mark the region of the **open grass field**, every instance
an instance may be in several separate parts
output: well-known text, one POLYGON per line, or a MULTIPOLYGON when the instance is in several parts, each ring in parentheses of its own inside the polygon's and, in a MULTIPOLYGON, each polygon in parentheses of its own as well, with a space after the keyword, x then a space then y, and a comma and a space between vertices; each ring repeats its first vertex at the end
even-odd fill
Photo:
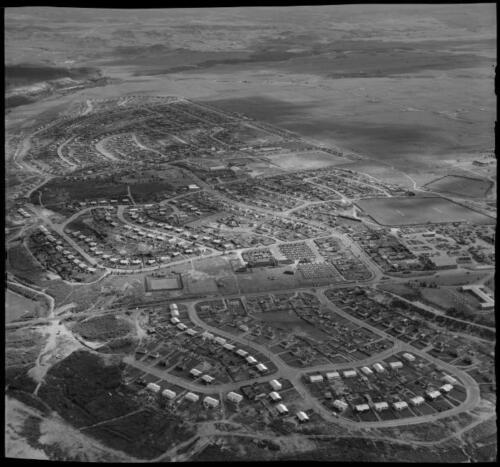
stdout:
POLYGON ((469 177, 452 175, 448 175, 428 183, 425 187, 430 190, 445 193, 449 193, 455 195, 474 198, 487 196, 486 195, 494 183, 487 180, 469 177))
POLYGON ((267 159, 272 163, 277 165, 283 169, 288 170, 303 170, 316 169, 343 164, 351 161, 345 158, 336 156, 319 151, 305 151, 307 152, 287 153, 279 154, 268 156, 267 159))
POLYGON ((497 221, 493 218, 474 211, 463 206, 443 198, 437 197, 408 197, 406 198, 374 198, 364 199, 357 202, 358 206, 378 223, 382 225, 391 226, 434 223, 461 222, 471 222, 481 224, 493 224, 497 221))
POLYGON ((35 312, 39 306, 36 301, 31 300, 8 289, 7 288, 5 296, 5 322, 7 323, 18 320, 20 318, 26 313, 35 312))

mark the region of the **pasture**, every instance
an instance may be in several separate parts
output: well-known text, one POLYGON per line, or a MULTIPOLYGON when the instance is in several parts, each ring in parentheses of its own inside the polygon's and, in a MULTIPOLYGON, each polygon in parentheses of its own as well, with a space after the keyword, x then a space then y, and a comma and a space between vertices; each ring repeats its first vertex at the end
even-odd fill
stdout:
POLYGON ((497 220, 446 199, 438 197, 411 197, 397 198, 393 198, 370 198, 361 200, 356 203, 360 208, 379 224, 387 226, 410 225, 459 222, 470 222, 478 224, 493 224, 497 220))

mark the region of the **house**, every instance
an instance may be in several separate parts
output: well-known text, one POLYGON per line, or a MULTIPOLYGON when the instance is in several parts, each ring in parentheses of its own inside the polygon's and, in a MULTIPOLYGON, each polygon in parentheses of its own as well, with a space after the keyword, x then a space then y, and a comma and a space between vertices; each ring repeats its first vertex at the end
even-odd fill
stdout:
POLYGON ((267 371, 268 371, 267 365, 266 367, 264 364, 260 363, 258 363, 256 367, 261 373, 263 373, 267 371))
POLYGON ((331 371, 333 372, 327 372, 326 375, 327 380, 331 380, 335 379, 340 378, 340 374, 336 371, 331 371))
POLYGON ((176 326, 179 330, 183 331, 187 329, 187 326, 186 325, 182 323, 178 323, 176 326))
POLYGON ((359 404, 355 406, 355 408, 356 412, 360 413, 371 410, 368 404, 359 404))
POLYGON ((344 411, 348 406, 348 404, 344 401, 338 399, 333 402, 333 406, 340 411, 344 411))
POLYGON ((229 392, 226 397, 227 397, 228 400, 234 403, 238 404, 243 400, 243 396, 242 395, 235 392, 229 392))
POLYGON ((416 396, 410 399, 410 403, 414 406, 418 406, 423 404, 425 400, 422 396, 416 396))
POLYGON ((442 378, 443 381, 447 383, 452 384, 452 385, 457 383, 458 381, 453 377, 451 375, 445 374, 442 378))
POLYGON ((215 378, 209 375, 206 374, 202 376, 201 379, 203 381, 207 384, 211 384, 215 379, 215 378))
POLYGON ((361 370, 366 376, 368 376, 373 374, 373 372, 369 367, 365 366, 366 367, 362 367, 361 370))
POLYGON ((274 391, 270 393, 269 392, 269 396, 273 401, 277 401, 282 400, 282 398, 278 392, 274 391))
POLYGON ((403 401, 398 401, 393 403, 393 408, 396 410, 402 410, 408 407, 408 406, 407 402, 403 401))
POLYGON ((435 390, 428 390, 427 392, 426 390, 426 395, 432 400, 433 400, 439 397, 442 394, 439 391, 435 390))
POLYGON ((156 384, 151 382, 152 383, 148 383, 146 387, 149 391, 156 393, 158 393, 161 389, 161 387, 160 386, 156 384))
POLYGON ((403 356, 407 361, 411 362, 415 361, 415 357, 412 354, 408 353, 404 353, 403 356))
POLYGON ((219 405, 219 401, 216 399, 209 396, 206 396, 203 401, 204 406, 208 408, 214 408, 218 406, 219 405))
POLYGON ((225 339, 221 337, 215 337, 214 340, 214 342, 219 343, 217 344, 224 345, 226 343, 226 339, 225 339))
POLYGON ((223 348, 225 348, 227 350, 231 351, 235 349, 235 346, 231 344, 227 343, 226 342, 223 346, 223 348))
POLYGON ((186 330, 186 333, 191 336, 195 336, 197 333, 197 331, 193 329, 190 328, 186 330))
POLYGON ((299 421, 300 422, 304 422, 309 421, 309 418, 307 414, 303 411, 298 411, 296 415, 299 421))
POLYGON ((173 399, 176 397, 176 393, 174 391, 167 389, 166 389, 162 392, 162 396, 167 398, 168 399, 172 400, 173 399))
POLYGON ((403 363, 400 361, 392 361, 394 362, 389 362, 389 365, 392 370, 396 370, 403 367, 403 363))
POLYGON ((238 349, 236 352, 236 354, 242 357, 246 357, 248 354, 248 352, 242 349, 238 349))
POLYGON ((176 309, 173 310, 172 309, 170 313, 172 317, 179 317, 179 311, 176 309))
POLYGON ((374 369, 379 373, 381 373, 385 371, 385 368, 383 367, 381 363, 375 363, 373 366, 374 369))
POLYGON ((287 408, 284 404, 281 403, 276 406, 276 407, 279 413, 279 414, 284 415, 288 413, 288 409, 287 408))
POLYGON ((191 402, 197 402, 199 400, 199 396, 197 394, 190 392, 189 392, 185 395, 185 399, 191 402))
POLYGON ((176 324, 180 323, 180 320, 178 318, 174 317, 173 316, 170 320, 171 323, 176 325, 176 324))
POLYGON ((315 383, 322 382, 323 380, 323 376, 320 374, 316 375, 310 375, 309 378, 309 382, 311 383, 315 383))
POLYGON ((357 374, 355 370, 345 370, 347 371, 343 371, 343 374, 344 378, 348 378, 355 377, 357 374))
POLYGON ((250 364, 256 364, 257 362, 257 361, 254 357, 250 355, 251 356, 246 357, 246 361, 250 364))
POLYGON ((440 391, 446 393, 448 393, 453 390, 453 385, 447 383, 447 384, 444 385, 440 387, 440 391))
POLYGON ((191 371, 190 369, 190 374, 194 377, 196 378, 197 377, 201 375, 202 373, 201 371, 195 368, 194 367, 191 371))
POLYGON ((274 379, 275 380, 271 380, 270 383, 271 386, 274 391, 277 391, 282 389, 282 385, 278 380, 274 379))
POLYGON ((376 411, 381 412, 379 411, 387 410, 389 407, 388 403, 384 401, 380 402, 378 402, 374 403, 374 407, 376 411))

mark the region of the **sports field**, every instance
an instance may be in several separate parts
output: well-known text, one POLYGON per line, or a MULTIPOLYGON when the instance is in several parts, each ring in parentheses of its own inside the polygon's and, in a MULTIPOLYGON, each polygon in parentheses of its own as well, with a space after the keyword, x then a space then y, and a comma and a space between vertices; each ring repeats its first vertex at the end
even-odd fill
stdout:
POLYGON ((496 223, 496 219, 485 215, 443 198, 437 197, 405 197, 401 198, 372 198, 360 200, 355 204, 379 224, 389 226, 437 223, 457 222, 464 221, 482 224, 491 224, 496 223))

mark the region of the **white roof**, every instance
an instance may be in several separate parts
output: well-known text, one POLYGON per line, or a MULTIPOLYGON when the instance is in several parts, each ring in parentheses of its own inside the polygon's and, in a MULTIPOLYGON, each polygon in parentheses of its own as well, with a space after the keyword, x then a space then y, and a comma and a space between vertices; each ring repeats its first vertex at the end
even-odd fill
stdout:
POLYGON ((365 366, 366 367, 362 367, 361 370, 364 373, 369 375, 374 373, 373 372, 370 368, 365 366))
POLYGON ((441 394, 439 391, 435 390, 430 390, 426 391, 426 393, 429 397, 434 398, 436 398, 440 396, 441 394))
POLYGON ((266 371, 268 370, 267 366, 266 366, 262 363, 258 363, 257 365, 257 369, 260 371, 266 371))
POLYGON ((191 401, 194 402, 198 401, 199 400, 199 396, 197 394, 190 392, 188 392, 185 396, 186 399, 191 401))
POLYGON ((343 371, 343 375, 344 377, 348 377, 355 376, 356 375, 356 371, 354 370, 345 370, 347 371, 343 371))
POLYGON ((379 410, 381 409, 385 409, 389 407, 387 402, 383 401, 382 402, 378 402, 374 403, 374 405, 375 409, 379 410))
POLYGON ((391 367, 392 368, 399 368, 403 366, 403 363, 400 361, 392 361, 394 362, 389 362, 389 364, 391 367))
POLYGON ((251 356, 246 357, 246 361, 251 364, 257 363, 257 361, 254 357, 250 355, 251 356))
POLYGON ((219 405, 219 401, 216 399, 209 396, 206 396, 203 401, 205 405, 208 405, 212 407, 215 407, 219 405))
POLYGON ((190 374, 192 374, 194 376, 198 376, 202 374, 203 373, 199 370, 195 368, 194 368, 190 370, 190 374))
POLYGON ((273 392, 269 393, 270 398, 274 400, 280 400, 282 399, 279 393, 275 391, 271 391, 273 392))
POLYGON ((309 420, 309 418, 306 413, 302 411, 298 411, 296 415, 300 421, 305 421, 309 420))
POLYGON ((239 355, 243 357, 244 357, 249 354, 248 353, 248 352, 242 349, 239 349, 235 352, 239 355))
POLYGON ((273 389, 278 390, 282 388, 282 384, 277 380, 275 379, 270 381, 270 384, 273 389))
POLYGON ((360 404, 355 406, 356 411, 361 412, 369 410, 370 408, 368 404, 360 404))
POLYGON ((404 353, 403 356, 405 358, 410 361, 416 360, 415 359, 415 358, 412 354, 408 353, 404 353))
POLYGON ((329 379, 339 378, 340 376, 338 372, 337 371, 333 371, 331 372, 327 372, 326 374, 326 378, 329 379))
POLYGON ((375 363, 373 366, 374 369, 380 372, 385 370, 384 369, 384 368, 382 364, 380 363, 375 363))
POLYGON ((288 411, 288 410, 286 406, 283 404, 281 403, 276 406, 278 411, 281 413, 289 412, 288 411))
POLYGON ((408 406, 407 402, 403 401, 398 401, 393 404, 393 405, 395 409, 402 409, 408 407, 408 406))
POLYGON ((166 389, 162 392, 162 396, 169 398, 167 399, 172 399, 176 397, 176 393, 174 391, 167 389, 166 389))
POLYGON ((448 383, 452 384, 456 384, 457 382, 457 381, 453 376, 446 374, 442 377, 442 380, 448 383))
POLYGON ((154 392, 159 392, 161 388, 160 386, 154 383, 151 382, 147 384, 146 388, 154 392))
POLYGON ((233 402, 237 402, 238 403, 242 401, 243 400, 243 396, 242 395, 235 392, 229 392, 227 395, 227 399, 233 402))
POLYGON ((440 390, 444 391, 445 392, 449 392, 453 389, 453 385, 449 384, 444 384, 446 385, 441 386, 440 390))
POLYGON ((424 402, 424 398, 421 396, 416 396, 410 399, 410 401, 414 404, 419 404, 424 402))
POLYGON ((343 409, 347 408, 348 404, 344 401, 338 399, 333 402, 333 406, 335 407, 343 410, 343 409))
POLYGON ((309 375, 309 378, 310 382, 318 382, 323 381, 323 376, 320 374, 316 375, 309 375))
POLYGON ((172 317, 170 320, 170 321, 172 324, 176 324, 180 323, 180 320, 176 317, 172 317))

